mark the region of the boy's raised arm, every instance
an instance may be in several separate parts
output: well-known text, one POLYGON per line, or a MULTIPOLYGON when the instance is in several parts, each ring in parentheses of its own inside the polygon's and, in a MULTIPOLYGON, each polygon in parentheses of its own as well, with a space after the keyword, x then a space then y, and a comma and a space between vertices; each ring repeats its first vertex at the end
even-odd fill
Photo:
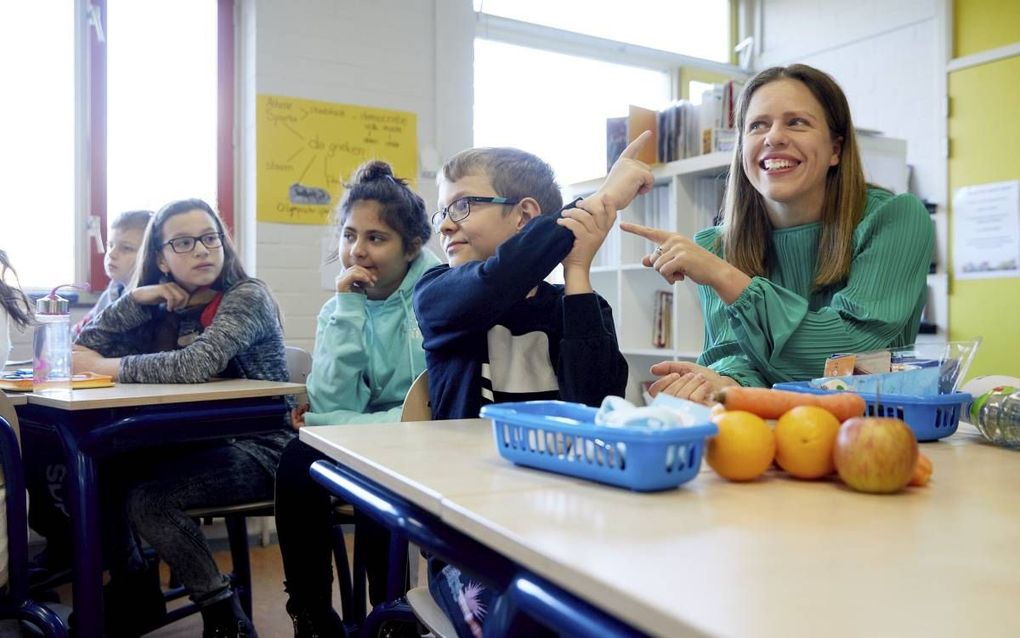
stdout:
POLYGON ((413 301, 416 314, 426 342, 444 334, 444 341, 469 332, 487 331, 504 312, 522 299, 551 272, 572 249, 574 237, 569 230, 559 227, 552 216, 541 216, 529 221, 522 230, 499 246, 495 255, 483 261, 467 263, 457 267, 439 266, 427 271, 415 286, 413 301))

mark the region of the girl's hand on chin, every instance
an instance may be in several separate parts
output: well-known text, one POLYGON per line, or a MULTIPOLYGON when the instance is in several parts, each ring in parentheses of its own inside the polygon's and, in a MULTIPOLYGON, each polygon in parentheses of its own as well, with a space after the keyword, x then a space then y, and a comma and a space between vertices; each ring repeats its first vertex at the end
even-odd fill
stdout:
POLYGON ((177 284, 173 282, 138 287, 131 292, 132 296, 137 303, 144 305, 156 305, 164 302, 169 312, 187 306, 190 294, 177 284))
POLYGON ((366 288, 374 286, 376 282, 375 276, 368 270, 360 266, 354 265, 344 270, 336 279, 336 292, 340 293, 351 292, 364 292, 366 288))

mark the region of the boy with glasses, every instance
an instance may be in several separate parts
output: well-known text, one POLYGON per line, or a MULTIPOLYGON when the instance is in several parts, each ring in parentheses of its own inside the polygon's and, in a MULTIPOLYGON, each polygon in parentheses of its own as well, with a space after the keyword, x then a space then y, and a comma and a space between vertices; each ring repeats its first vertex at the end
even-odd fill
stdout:
MULTIPOLYGON (((627 362, 619 351, 610 305, 591 289, 590 264, 616 220, 617 211, 651 188, 654 179, 646 166, 634 158, 651 135, 645 132, 625 150, 596 194, 564 205, 550 166, 534 155, 512 148, 482 148, 465 150, 446 162, 438 182, 440 208, 431 219, 450 263, 428 270, 415 286, 414 307, 423 338, 433 419, 475 418, 484 404, 517 401, 558 399, 598 406, 606 395, 624 395, 628 375, 627 362), (544 281, 557 264, 563 264, 564 285, 553 285, 544 281)), ((472 581, 457 568, 434 560, 430 565, 429 591, 454 625, 459 636, 480 636, 487 611, 492 608, 494 592, 472 581)))
POLYGON ((559 399, 597 406, 605 396, 625 394, 628 364, 619 352, 610 305, 591 288, 590 263, 615 221, 617 211, 651 186, 653 177, 645 165, 633 158, 651 135, 645 133, 627 148, 596 195, 564 206, 550 166, 532 154, 509 148, 466 149, 447 162, 438 181, 440 207, 431 219, 450 263, 428 271, 415 287, 414 304, 424 341, 434 419, 476 418, 483 404, 513 401, 559 399), (564 285, 552 285, 543 281, 560 262, 563 266, 564 285))

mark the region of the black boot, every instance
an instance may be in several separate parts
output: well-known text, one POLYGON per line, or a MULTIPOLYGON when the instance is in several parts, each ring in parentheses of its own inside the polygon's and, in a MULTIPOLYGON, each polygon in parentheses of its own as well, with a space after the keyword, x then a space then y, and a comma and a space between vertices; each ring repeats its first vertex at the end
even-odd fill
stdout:
POLYGON ((236 593, 232 593, 230 597, 202 608, 201 612, 203 619, 203 631, 202 638, 257 638, 257 634, 252 623, 242 609, 236 593))
POLYGON ((342 621, 331 605, 329 600, 317 605, 304 606, 292 597, 286 602, 286 611, 293 621, 295 638, 347 638, 347 633, 342 621))

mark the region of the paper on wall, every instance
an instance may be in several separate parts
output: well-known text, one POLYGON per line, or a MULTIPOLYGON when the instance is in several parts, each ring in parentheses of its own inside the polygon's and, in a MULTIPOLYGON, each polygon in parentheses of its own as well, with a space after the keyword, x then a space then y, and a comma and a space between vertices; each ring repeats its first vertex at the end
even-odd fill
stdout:
POLYGON ((958 279, 1020 277, 1020 180, 1009 181, 964 187, 956 191, 953 202, 953 248, 954 276, 958 279))

